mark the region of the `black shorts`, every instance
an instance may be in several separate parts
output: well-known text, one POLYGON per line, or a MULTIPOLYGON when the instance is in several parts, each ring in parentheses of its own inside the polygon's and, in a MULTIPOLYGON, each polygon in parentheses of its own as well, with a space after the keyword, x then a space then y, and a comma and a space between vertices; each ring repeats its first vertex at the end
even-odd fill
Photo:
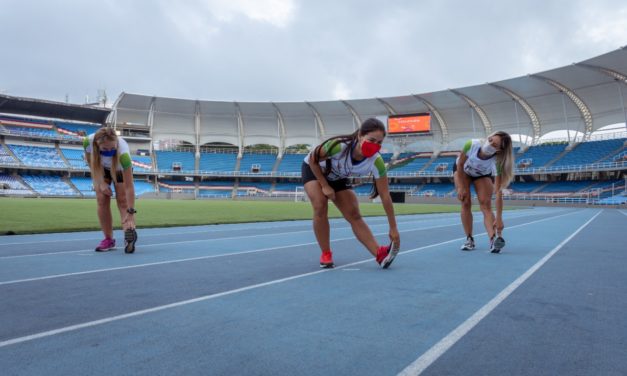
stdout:
MULTIPOLYGON (((490 178, 493 183, 494 183, 494 176, 491 175, 493 174, 482 175, 474 177, 469 175, 464 172, 462 172, 471 179, 472 182, 482 178, 490 178)), ((453 168, 453 172, 454 174, 457 170, 457 163, 454 163, 453 168)))
MULTIPOLYGON (((112 180, 112 177, 110 169, 106 168, 104 168, 104 179, 107 184, 111 184, 112 180)), ((117 174, 117 183, 122 183, 123 181, 123 176, 122 172, 118 171, 117 174)))
MULTIPOLYGON (((335 192, 344 191, 342 190, 352 189, 352 186, 347 178, 336 180, 327 180, 328 184, 333 188, 335 192)), ((310 167, 307 163, 303 162, 301 168, 301 172, 303 185, 312 180, 317 180, 310 167)))

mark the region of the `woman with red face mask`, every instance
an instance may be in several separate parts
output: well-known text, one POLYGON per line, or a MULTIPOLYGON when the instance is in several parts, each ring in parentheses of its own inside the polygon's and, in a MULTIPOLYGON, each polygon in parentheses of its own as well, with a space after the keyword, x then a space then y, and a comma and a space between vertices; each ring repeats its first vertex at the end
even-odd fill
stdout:
POLYGON ((359 129, 352 134, 334 137, 325 141, 308 154, 302 165, 302 177, 305 191, 308 196, 314 210, 313 228, 322 253, 320 259, 320 268, 330 268, 334 266, 330 244, 330 227, 328 217, 328 201, 331 200, 350 224, 356 237, 375 258, 376 262, 384 268, 389 267, 398 252, 400 245, 400 238, 395 218, 393 204, 390 196, 384 161, 378 152, 386 135, 385 127, 381 121, 371 118, 363 122, 359 129), (389 235, 391 242, 389 246, 380 246, 377 242, 368 226, 361 216, 357 198, 349 182, 349 178, 356 176, 368 176, 372 174, 374 178, 373 192, 371 198, 380 197, 389 222, 389 235))

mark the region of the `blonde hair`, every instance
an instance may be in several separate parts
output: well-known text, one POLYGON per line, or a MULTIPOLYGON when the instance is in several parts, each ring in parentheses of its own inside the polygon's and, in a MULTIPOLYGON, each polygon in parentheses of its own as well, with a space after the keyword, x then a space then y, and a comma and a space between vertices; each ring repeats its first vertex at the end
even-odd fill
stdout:
MULTIPOLYGON (((92 146, 92 151, 90 157, 90 167, 92 178, 94 185, 104 182, 104 172, 100 152, 100 143, 107 141, 115 141, 117 146, 118 139, 115 131, 111 128, 100 128, 94 135, 92 146)), ((112 181, 117 182, 117 170, 119 159, 116 145, 116 152, 113 156, 110 171, 111 171, 112 181)))
POLYGON ((500 172, 499 175, 501 178, 501 189, 507 188, 513 179, 514 177, 514 160, 512 140, 510 135, 503 131, 497 131, 488 136, 499 136, 501 139, 501 150, 496 155, 497 168, 500 172))

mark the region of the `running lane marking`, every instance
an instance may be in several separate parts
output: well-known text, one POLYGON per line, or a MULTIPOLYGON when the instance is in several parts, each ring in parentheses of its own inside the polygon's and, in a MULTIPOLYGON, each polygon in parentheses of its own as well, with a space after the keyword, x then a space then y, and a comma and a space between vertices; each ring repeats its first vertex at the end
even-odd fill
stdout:
MULTIPOLYGON (((193 243, 210 241, 239 239, 249 237, 289 235, 299 233, 312 233, 311 229, 306 230, 278 233, 251 235, 239 237, 228 237, 208 239, 202 239, 173 242, 146 244, 142 244, 140 248, 168 245, 173 245, 187 243, 193 243)), ((89 252, 94 252, 93 248, 85 249, 70 251, 49 252, 7 256, 0 256, 0 259, 9 259, 44 256, 76 253, 89 252)), ((414 224, 424 222, 432 222, 435 220, 448 220, 451 218, 447 218, 440 218, 425 220, 398 222, 399 224, 408 223, 414 224)), ((526 214, 520 213, 521 215, 507 217, 507 219, 518 219, 533 216, 541 215, 543 213, 532 213, 526 214)), ((444 227, 448 227, 448 225, 444 226, 436 227, 425 227, 400 231, 402 232, 428 230, 429 229, 444 227)), ((371 228, 379 226, 388 226, 387 222, 383 224, 368 224, 371 228)), ((350 229, 350 227, 334 227, 334 230, 345 230, 350 229)), ((482 222, 483 220, 477 219, 472 222, 482 222)), ((559 213, 564 210, 559 211, 554 212, 559 213)), ((23 243, 27 245, 32 243, 23 243)), ((379 236, 383 234, 375 234, 379 236)), ((49 241, 41 241, 45 243, 49 241)), ((574 211, 568 211, 571 213, 574 211)))
MULTIPOLYGON (((323 269, 318 271, 301 274, 235 289, 191 299, 150 308, 83 323, 60 328, 11 339, 0 342, 0 348, 47 337, 109 323, 125 319, 144 315, 169 309, 209 300, 251 290, 319 274, 344 269, 350 269, 354 266, 372 262, 372 257, 368 259, 338 266, 334 269, 323 269)), ((405 254, 464 240, 464 237, 459 238, 424 246, 398 253, 405 254)), ((552 217, 509 227, 510 229, 557 218, 568 214, 552 217)), ((595 215, 588 223, 596 217, 595 215)), ((478 235, 486 235, 484 233, 478 235)))
POLYGON ((539 269, 556 253, 575 236, 604 211, 601 210, 560 243, 529 269, 504 289, 484 306, 477 311, 464 322, 452 331, 398 374, 400 376, 420 375, 426 369, 463 337, 510 295, 532 275, 539 269))

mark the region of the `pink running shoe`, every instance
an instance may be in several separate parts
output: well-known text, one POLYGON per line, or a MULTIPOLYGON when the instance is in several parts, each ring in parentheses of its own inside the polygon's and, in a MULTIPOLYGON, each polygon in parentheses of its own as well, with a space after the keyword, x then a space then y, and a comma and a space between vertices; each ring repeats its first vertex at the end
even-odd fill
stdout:
POLYGON ((115 239, 107 238, 103 239, 95 249, 96 252, 104 252, 109 251, 115 249, 115 239))

